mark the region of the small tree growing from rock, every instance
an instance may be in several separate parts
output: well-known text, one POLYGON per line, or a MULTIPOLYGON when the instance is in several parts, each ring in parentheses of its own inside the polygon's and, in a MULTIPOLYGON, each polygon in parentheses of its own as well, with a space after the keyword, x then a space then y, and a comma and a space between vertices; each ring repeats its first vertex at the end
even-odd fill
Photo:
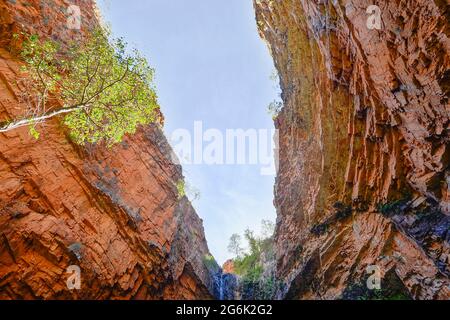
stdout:
POLYGON ((25 126, 30 127, 30 134, 38 139, 39 135, 36 127, 47 120, 59 116, 64 116, 63 122, 70 131, 70 137, 78 144, 104 141, 109 145, 121 141, 125 133, 134 133, 138 125, 143 125, 159 120, 159 108, 155 91, 152 84, 154 71, 137 50, 127 51, 125 42, 121 39, 111 39, 109 32, 102 30, 95 30, 81 43, 74 44, 62 51, 54 41, 42 41, 36 35, 26 36, 22 46, 21 55, 25 63, 22 69, 24 75, 18 84, 21 89, 19 100, 27 107, 24 116, 0 124, 0 132, 6 132, 25 126))
POLYGON ((228 251, 236 257, 240 257, 243 252, 243 250, 241 246, 241 236, 238 234, 233 234, 230 238, 228 247, 228 251))

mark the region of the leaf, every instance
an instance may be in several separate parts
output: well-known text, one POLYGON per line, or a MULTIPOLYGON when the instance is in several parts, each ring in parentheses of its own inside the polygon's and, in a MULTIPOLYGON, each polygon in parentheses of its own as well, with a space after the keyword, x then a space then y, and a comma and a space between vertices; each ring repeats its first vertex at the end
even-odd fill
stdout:
POLYGON ((35 139, 38 140, 40 136, 40 134, 36 129, 34 126, 30 126, 29 128, 29 132, 30 136, 31 136, 35 139))

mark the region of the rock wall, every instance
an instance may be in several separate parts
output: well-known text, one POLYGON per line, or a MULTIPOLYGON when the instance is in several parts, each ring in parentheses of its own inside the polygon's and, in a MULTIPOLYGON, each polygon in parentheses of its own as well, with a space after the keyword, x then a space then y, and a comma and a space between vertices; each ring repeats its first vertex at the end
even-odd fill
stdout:
MULTIPOLYGON (((0 299, 207 299, 213 297, 214 283, 204 260, 209 254, 201 221, 186 198, 179 198, 176 184, 183 178, 181 168, 172 161, 172 151, 159 127, 155 125, 139 129, 135 135, 126 137, 122 143, 109 149, 100 146, 80 147, 71 143, 57 118, 40 127, 40 140, 34 140, 24 128, 0 134, 0 299), (73 264, 81 269, 81 290, 68 290, 67 282, 73 274, 66 269, 73 264)), ((17 46, 12 34, 23 31, 53 38, 63 44, 81 38, 86 31, 98 25, 94 2, 90 0, 68 1, 61 0, 45 1, 0 0, 0 122, 23 114, 24 108, 17 100, 19 89, 17 85, 20 63, 16 52, 17 46), (67 9, 70 4, 79 5, 82 15, 81 31, 67 28, 67 9)))
POLYGON ((262 37, 267 43, 279 72, 284 106, 276 120, 276 126, 280 132, 280 162, 275 191, 275 203, 277 210, 276 244, 278 277, 286 282, 286 289, 279 293, 279 298, 298 299, 339 299, 351 285, 365 280, 367 266, 378 266, 382 277, 393 275, 413 299, 450 299, 450 249, 450 206, 449 131, 450 119, 449 88, 450 80, 448 2, 437 0, 254 0, 257 24, 262 37), (368 29, 367 22, 370 15, 366 11, 371 4, 377 5, 381 14, 381 29, 368 29))

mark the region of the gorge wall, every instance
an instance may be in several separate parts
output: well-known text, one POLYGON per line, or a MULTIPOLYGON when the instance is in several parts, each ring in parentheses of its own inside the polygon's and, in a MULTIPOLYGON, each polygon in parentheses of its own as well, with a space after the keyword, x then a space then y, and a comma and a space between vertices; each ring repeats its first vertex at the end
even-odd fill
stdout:
POLYGON ((279 73, 284 107, 275 121, 280 135, 279 169, 275 190, 275 203, 278 215, 275 238, 278 277, 287 284, 277 297, 289 299, 316 299, 359 298, 351 294, 352 288, 366 281, 368 266, 375 266, 383 278, 382 286, 396 285, 403 294, 416 299, 450 299, 450 283, 450 167, 449 133, 450 117, 449 92, 450 76, 449 7, 448 2, 439 0, 253 0, 260 34, 269 47, 279 73), (381 14, 381 29, 371 29, 366 25, 370 14, 365 11, 371 5, 377 5, 381 14))
MULTIPOLYGON (((450 236, 449 65, 449 7, 443 0, 254 0, 258 28, 269 47, 280 77, 284 106, 275 121, 280 134, 279 168, 275 189, 275 203, 278 215, 274 246, 277 278, 283 283, 276 297, 282 299, 321 299, 360 298, 356 291, 368 276, 366 267, 377 266, 383 279, 381 286, 414 299, 450 299, 450 236), (381 9, 382 29, 368 29, 366 8, 373 4, 381 9)), ((181 167, 175 164, 171 149, 158 125, 140 128, 137 133, 110 149, 99 146, 80 147, 72 143, 57 118, 40 127, 40 138, 36 141, 25 128, 0 134, 0 299, 197 299, 229 296, 222 288, 217 294, 217 273, 221 283, 230 282, 211 261, 201 221, 186 197, 179 197, 177 183, 183 179, 181 167), (67 267, 77 265, 81 271, 81 290, 69 290, 67 267)), ((93 0, 0 0, 0 122, 22 115, 25 110, 18 100, 20 88, 17 83, 21 62, 17 54, 18 44, 13 36, 23 31, 54 39, 62 44, 79 39, 99 24, 93 0), (81 30, 67 29, 67 9, 72 3, 81 7, 81 30)))
MULTIPOLYGON (((40 128, 40 137, 37 141, 29 135, 27 127, 0 134, 0 299, 208 299, 213 297, 214 285, 210 272, 205 263, 205 257, 210 257, 204 234, 202 223, 186 197, 179 197, 176 184, 183 178, 181 168, 172 161, 172 151, 158 125, 138 129, 137 133, 110 149, 99 146, 81 147, 71 143, 58 119, 52 119, 40 128), (81 290, 69 290, 66 283, 70 275, 66 270, 73 264, 81 269, 81 290)), ((65 43, 82 38, 86 31, 98 25, 95 4, 90 0, 67 1, 63 0, 0 0, 0 122, 22 115, 25 109, 18 101, 19 88, 17 84, 20 65, 14 35, 23 31, 65 43), (67 29, 67 8, 74 3, 82 9, 81 30, 67 29)))

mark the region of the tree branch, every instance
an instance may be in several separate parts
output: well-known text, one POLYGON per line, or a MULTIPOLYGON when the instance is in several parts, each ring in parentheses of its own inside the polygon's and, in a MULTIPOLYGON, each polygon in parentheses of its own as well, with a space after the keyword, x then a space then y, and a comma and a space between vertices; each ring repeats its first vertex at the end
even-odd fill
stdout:
POLYGON ((88 107, 89 106, 83 105, 79 106, 74 106, 72 107, 59 109, 51 112, 46 113, 42 114, 44 115, 31 117, 16 121, 14 121, 6 125, 0 127, 0 133, 5 132, 22 127, 27 126, 31 124, 43 121, 56 116, 58 115, 65 114, 78 110, 84 109, 88 107))

